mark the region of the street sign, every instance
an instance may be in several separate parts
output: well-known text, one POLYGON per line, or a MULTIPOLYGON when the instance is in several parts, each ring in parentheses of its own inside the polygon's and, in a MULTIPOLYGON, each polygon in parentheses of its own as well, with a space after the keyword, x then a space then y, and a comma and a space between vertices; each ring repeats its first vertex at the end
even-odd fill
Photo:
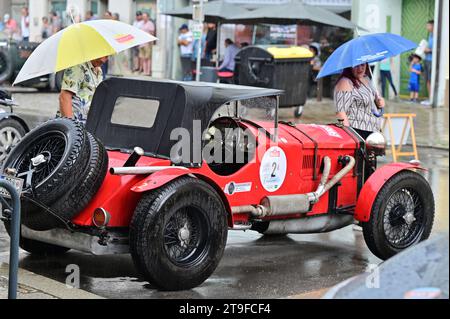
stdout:
MULTIPOLYGON (((21 194, 23 186, 23 179, 18 178, 11 176, 4 175, 0 175, 0 180, 5 180, 8 182, 17 190, 18 194, 21 194)), ((11 198, 10 194, 4 188, 0 188, 0 196, 6 197, 7 198, 11 198)))
POLYGON ((200 40, 202 38, 203 28, 203 23, 199 22, 195 22, 192 26, 192 31, 194 40, 200 40))

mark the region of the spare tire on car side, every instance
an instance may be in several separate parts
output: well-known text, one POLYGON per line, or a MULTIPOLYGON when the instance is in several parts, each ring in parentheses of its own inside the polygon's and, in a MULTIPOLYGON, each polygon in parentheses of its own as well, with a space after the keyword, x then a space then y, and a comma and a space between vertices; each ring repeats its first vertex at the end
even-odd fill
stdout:
POLYGON ((85 208, 98 191, 106 175, 108 167, 108 156, 105 148, 91 133, 87 132, 90 148, 90 153, 89 160, 76 183, 73 185, 72 189, 63 196, 51 206, 52 210, 58 213, 58 216, 66 220, 70 220, 85 208))
POLYGON ((11 152, 5 162, 3 169, 10 168, 16 169, 18 178, 24 178, 24 200, 22 200, 22 221, 28 227, 35 230, 47 230, 62 225, 62 220, 68 221, 86 207, 101 185, 106 174, 108 159, 104 146, 85 130, 83 124, 67 118, 59 118, 47 122, 27 134, 22 140, 11 152), (48 206, 57 217, 45 210, 42 206, 48 206))

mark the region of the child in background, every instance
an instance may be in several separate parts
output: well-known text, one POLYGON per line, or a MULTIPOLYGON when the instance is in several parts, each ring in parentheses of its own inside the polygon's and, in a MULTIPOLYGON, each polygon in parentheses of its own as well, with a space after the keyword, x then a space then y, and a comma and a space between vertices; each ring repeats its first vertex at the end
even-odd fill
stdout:
POLYGON ((410 77, 409 84, 410 98, 410 102, 414 103, 418 103, 418 97, 420 89, 420 76, 422 72, 421 57, 415 54, 414 53, 411 57, 410 68, 410 77))

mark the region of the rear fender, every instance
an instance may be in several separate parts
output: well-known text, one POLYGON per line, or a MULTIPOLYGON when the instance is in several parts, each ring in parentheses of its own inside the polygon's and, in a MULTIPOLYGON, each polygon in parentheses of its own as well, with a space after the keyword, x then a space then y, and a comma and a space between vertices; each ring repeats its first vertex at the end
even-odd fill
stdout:
POLYGON ((395 175, 404 170, 418 170, 416 169, 425 170, 425 169, 419 166, 407 163, 393 163, 384 166, 376 170, 369 178, 363 186, 360 192, 355 209, 355 213, 354 218, 359 221, 364 222, 369 221, 372 207, 377 195, 385 183, 391 178, 395 175))
POLYGON ((0 120, 7 119, 12 119, 18 122, 24 129, 27 134, 30 130, 26 122, 21 118, 11 113, 7 112, 2 112, 4 113, 0 113, 0 120))
POLYGON ((232 227, 233 225, 233 218, 230 205, 221 187, 215 183, 212 179, 200 174, 194 174, 188 170, 184 170, 173 168, 169 168, 164 170, 156 172, 150 175, 146 178, 132 186, 130 190, 137 193, 141 193, 153 190, 163 186, 171 181, 183 176, 188 175, 201 179, 210 185, 217 193, 222 200, 226 209, 227 213, 227 217, 229 226, 232 227))
POLYGON ((145 178, 131 187, 131 191, 138 193, 142 193, 156 189, 164 185, 173 180, 182 176, 191 174, 192 173, 188 170, 173 168, 168 168, 154 173, 145 178))

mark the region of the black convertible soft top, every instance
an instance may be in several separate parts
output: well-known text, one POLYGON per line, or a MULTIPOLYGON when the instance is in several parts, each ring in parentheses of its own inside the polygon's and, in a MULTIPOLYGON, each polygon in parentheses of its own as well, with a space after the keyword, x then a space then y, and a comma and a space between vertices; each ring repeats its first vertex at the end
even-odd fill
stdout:
MULTIPOLYGON (((212 117, 218 108, 229 102, 263 97, 278 96, 284 93, 280 90, 233 85, 196 82, 181 82, 166 80, 146 80, 134 78, 111 78, 102 82, 98 87, 93 98, 86 126, 88 130, 103 142, 106 147, 116 149, 131 150, 136 146, 142 147, 145 152, 164 157, 170 157, 170 149, 177 141, 170 141, 170 133, 177 128, 184 128, 192 133, 194 120, 201 120, 201 130, 207 128, 212 117), (119 97, 125 97, 158 100, 160 105, 153 126, 149 128, 112 124, 111 119, 116 102, 119 97)), ((193 153, 201 150, 193 148, 193 153)))

